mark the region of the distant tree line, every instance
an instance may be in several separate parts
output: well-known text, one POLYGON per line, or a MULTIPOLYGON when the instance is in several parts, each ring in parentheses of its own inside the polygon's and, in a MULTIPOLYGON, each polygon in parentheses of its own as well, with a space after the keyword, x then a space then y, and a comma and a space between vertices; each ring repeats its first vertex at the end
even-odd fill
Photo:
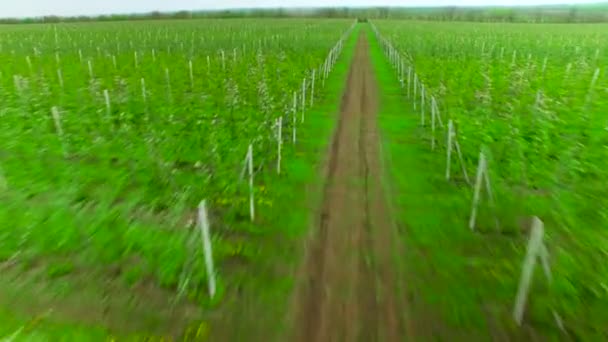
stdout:
POLYGON ((13 18, 0 19, 0 24, 48 23, 71 22, 110 21, 214 18, 281 18, 304 17, 341 18, 398 19, 406 19, 448 21, 508 22, 565 23, 590 22, 608 22, 608 3, 603 4, 526 7, 481 7, 475 8, 453 7, 431 8, 395 8, 385 7, 363 8, 346 8, 291 9, 287 8, 265 9, 252 9, 209 11, 152 12, 143 14, 119 14, 92 16, 79 16, 71 17, 49 16, 19 19, 13 18))

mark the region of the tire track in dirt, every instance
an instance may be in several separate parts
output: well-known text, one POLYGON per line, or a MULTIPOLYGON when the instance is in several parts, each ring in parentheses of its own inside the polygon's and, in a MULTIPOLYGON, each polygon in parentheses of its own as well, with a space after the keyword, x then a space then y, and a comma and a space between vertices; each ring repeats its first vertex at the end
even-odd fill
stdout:
POLYGON ((329 153, 327 178, 316 230, 309 244, 305 260, 300 271, 301 280, 296 292, 292 340, 303 341, 400 341, 404 336, 401 301, 394 271, 394 227, 381 180, 382 174, 379 134, 376 120, 378 88, 374 76, 368 50, 368 41, 363 31, 358 40, 342 101, 341 111, 329 153))

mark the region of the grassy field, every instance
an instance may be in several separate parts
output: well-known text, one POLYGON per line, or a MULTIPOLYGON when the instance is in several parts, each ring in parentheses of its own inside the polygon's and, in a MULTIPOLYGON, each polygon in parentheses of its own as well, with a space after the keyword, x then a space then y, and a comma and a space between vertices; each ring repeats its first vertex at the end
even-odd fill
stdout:
MULTIPOLYGON (((197 340, 226 341, 287 339, 291 297, 311 227, 330 215, 346 215, 350 213, 319 213, 326 185, 322 173, 337 120, 347 98, 361 114, 341 117, 366 140, 364 120, 377 110, 381 156, 372 173, 382 172, 388 207, 375 213, 367 190, 342 194, 365 197, 365 219, 385 214, 386 226, 376 227, 368 220, 360 231, 370 242, 350 245, 345 235, 340 256, 367 260, 348 260, 354 284, 340 284, 342 278, 320 273, 338 285, 355 286, 368 297, 350 308, 363 311, 357 328, 366 331, 365 315, 386 314, 419 340, 608 340, 608 265, 608 234, 608 170, 603 164, 608 156, 608 79, 606 75, 608 25, 504 24, 377 20, 371 24, 335 19, 208 19, 0 26, 0 273, 0 340, 197 340), (543 220, 553 280, 548 283, 538 267, 522 328, 513 321, 512 310, 533 215, 543 220), (204 198, 208 206, 218 292, 211 298, 196 207, 204 198), (487 157, 493 204, 482 196, 474 232, 468 227, 480 151, 487 157), (452 120, 469 181, 463 175, 455 150, 452 154, 450 181, 446 181, 447 121, 452 120), (374 258, 383 248, 368 249, 377 233, 398 237, 390 258, 374 258), (353 80, 359 92, 374 92, 370 101, 348 94, 344 85, 353 80), (360 31, 366 32, 357 69, 351 65, 360 31), (396 292, 399 303, 379 304, 383 287, 396 292), (253 178, 250 184, 246 156, 251 145, 253 178), (430 115, 435 103, 443 127, 430 115), (372 288, 360 275, 377 277, 372 288), (374 75, 363 74, 369 59, 374 75)), ((325 300, 330 310, 341 310, 340 301, 325 300)), ((356 152, 332 155, 337 163, 356 152)), ((355 182, 367 185, 369 170, 355 182)), ((323 254, 337 246, 325 243, 323 254)), ((379 335, 384 326, 375 322, 379 335)))
MULTIPOLYGON (((606 339, 606 315, 608 270, 602 260, 606 257, 607 194, 605 159, 607 155, 608 132, 606 119, 608 83, 605 72, 608 55, 601 42, 608 36, 608 25, 558 25, 451 23, 376 21, 380 35, 392 44, 406 67, 394 66, 397 77, 404 80, 401 92, 405 115, 412 115, 402 122, 391 115, 385 118, 393 156, 393 171, 405 216, 401 220, 408 228, 407 239, 416 249, 411 271, 420 276, 420 288, 428 302, 442 313, 453 326, 495 330, 509 322, 530 227, 530 216, 538 216, 544 223, 554 282, 548 285, 540 270, 534 280, 526 326, 529 333, 586 340, 606 339), (454 123, 466 170, 473 184, 481 150, 489 158, 488 167, 495 203, 494 209, 483 200, 475 233, 468 228, 473 191, 465 182, 459 164, 452 159, 452 181, 445 181, 447 122, 450 118, 454 123), (434 97, 445 128, 432 131, 431 107, 434 97), (559 331, 554 312, 560 317, 566 333, 559 331), (417 95, 414 99, 414 73, 418 77, 417 95), (412 169, 413 164, 419 176, 403 171, 412 169), (425 88, 425 99, 421 99, 421 83, 425 88), (422 128, 422 109, 426 114, 426 122, 422 128), (410 90, 407 79, 409 66, 411 70, 410 90)), ((506 324, 507 331, 516 331, 514 327, 506 324)))
POLYGON ((0 91, 3 140, 8 141, 1 153, 0 267, 3 272, 0 288, 0 336, 55 336, 66 330, 95 339, 109 334, 121 336, 181 336, 185 334, 210 335, 209 323, 234 299, 234 294, 263 282, 269 294, 287 287, 275 261, 294 258, 293 239, 306 231, 309 203, 300 195, 313 180, 313 165, 319 153, 308 137, 309 125, 318 137, 322 130, 308 116, 336 105, 341 82, 327 76, 338 55, 337 46, 353 22, 344 20, 252 20, 245 26, 241 20, 209 20, 16 26, 0 27, 0 91), (209 209, 219 294, 210 299, 196 215, 197 204, 206 198, 209 209), (239 179, 249 143, 253 146, 255 219, 251 221, 248 179, 239 179), (277 175, 278 144, 276 121, 282 117, 282 173, 277 175), (294 125, 297 141, 293 145, 294 125))

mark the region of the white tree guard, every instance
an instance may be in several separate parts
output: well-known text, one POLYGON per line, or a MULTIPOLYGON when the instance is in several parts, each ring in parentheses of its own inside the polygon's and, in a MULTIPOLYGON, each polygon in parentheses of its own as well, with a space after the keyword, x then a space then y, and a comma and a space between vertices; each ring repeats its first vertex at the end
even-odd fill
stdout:
POLYGON ((281 172, 282 143, 282 121, 283 117, 281 115, 277 120, 276 127, 277 125, 277 174, 280 174, 281 172))
POLYGON ((315 85, 315 81, 316 69, 314 69, 312 70, 311 83, 310 102, 310 107, 312 107, 314 103, 314 97, 315 85))
POLYGON ((189 64, 188 62, 189 68, 189 74, 191 89, 194 89, 194 80, 193 69, 193 65, 192 60, 189 60, 189 64))
POLYGON ((172 91, 171 82, 170 73, 168 68, 165 68, 165 74, 167 93, 167 98, 170 102, 172 100, 172 96, 171 95, 172 91))
POLYGON ((414 73, 414 78, 413 95, 413 107, 415 111, 417 106, 416 104, 417 102, 416 98, 417 98, 418 79, 417 75, 418 74, 414 73))
POLYGON ((147 106, 147 96, 145 80, 144 78, 141 78, 140 82, 141 84, 142 98, 145 106, 146 104, 147 106))
POLYGON ((105 89, 104 92, 103 91, 106 107, 106 113, 109 120, 111 117, 111 103, 109 93, 107 89, 105 89))
POLYGON ((57 69, 57 73, 58 81, 59 84, 62 89, 64 88, 64 82, 62 73, 61 69, 57 69))
POLYGON ((421 109, 421 125, 424 126, 425 126, 425 113, 424 109, 425 101, 425 88, 424 84, 421 84, 421 97, 420 101, 421 101, 420 105, 421 109))
POLYGON ((433 105, 434 97, 432 97, 431 108, 431 120, 432 132, 431 145, 431 149, 434 150, 435 148, 435 133, 436 127, 435 129, 436 124, 435 123, 436 119, 436 115, 435 108, 433 105))
POLYGON ((250 215, 251 221, 254 221, 255 217, 255 213, 254 190, 254 184, 253 161, 253 151, 252 146, 250 143, 248 150, 248 165, 249 181, 250 203, 250 215))
POLYGON ((61 119, 59 111, 57 107, 52 107, 51 111, 55 126, 57 133, 61 138, 63 135, 63 131, 61 123, 61 119))
POLYGON ((401 70, 400 79, 401 87, 404 88, 405 86, 405 65, 404 61, 401 61, 401 70))
POLYGON ((88 66, 88 70, 90 79, 94 79, 93 68, 91 60, 88 60, 87 64, 88 66))
POLYGON ((410 98, 411 92, 411 82, 412 72, 412 68, 410 65, 408 68, 407 89, 407 97, 410 98))
MULTIPOLYGON (((548 258, 548 252, 546 247, 543 242, 544 234, 544 224, 538 217, 534 217, 526 254, 523 264, 520 280, 513 311, 513 317, 518 325, 522 324, 526 304, 530 289, 536 263, 539 258, 540 258, 546 278, 550 284, 552 279, 548 258)), ((561 320, 554 311, 553 313, 556 321, 559 327, 561 324, 561 320)))
POLYGON ((487 169, 487 161, 485 156, 483 152, 480 152, 479 161, 476 178, 474 189, 474 195, 472 205, 471 214, 469 222, 469 227, 473 232, 475 229, 477 214, 478 207, 481 195, 482 188, 485 183, 485 186, 489 202, 493 207, 493 197, 491 189, 491 185, 487 169))
POLYGON ((293 96, 293 100, 292 119, 292 141, 294 145, 296 143, 297 129, 297 92, 294 91, 293 96))
POLYGON ((62 126, 61 120, 61 116, 58 108, 54 106, 54 107, 51 108, 51 114, 53 119, 57 134, 59 138, 62 150, 64 157, 67 157, 67 151, 66 142, 64 138, 64 132, 62 126))
POLYGON ((449 120, 448 124, 447 143, 446 171, 446 180, 449 181, 451 177, 451 160, 452 150, 456 149, 457 154, 459 163, 460 163, 463 176, 467 184, 470 184, 470 180, 464 162, 461 151, 460 146, 457 139, 456 134, 454 127, 453 121, 449 120))
POLYGON ((302 94, 301 101, 302 99, 301 106, 301 123, 303 123, 305 119, 306 98, 306 78, 304 78, 302 84, 302 94))
POLYGON ((28 56, 30 55, 26 56, 26 64, 27 62, 29 72, 31 73, 33 72, 33 68, 30 56, 28 56))
POLYGON ((198 207, 198 223, 201 233, 205 263, 208 281, 208 289, 210 298, 214 298, 216 291, 216 277, 214 269, 213 258, 212 245, 210 237, 210 227, 207 214, 206 201, 202 200, 198 207))

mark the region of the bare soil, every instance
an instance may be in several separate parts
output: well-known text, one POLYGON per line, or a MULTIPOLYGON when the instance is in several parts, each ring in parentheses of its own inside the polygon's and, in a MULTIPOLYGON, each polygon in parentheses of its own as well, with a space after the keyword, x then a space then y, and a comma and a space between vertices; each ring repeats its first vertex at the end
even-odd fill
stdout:
POLYGON ((368 49, 367 36, 362 31, 358 41, 342 101, 341 111, 327 160, 327 176, 322 203, 314 232, 308 245, 304 262, 299 273, 300 279, 295 293, 292 323, 292 340, 309 342, 318 341, 398 341, 406 339, 408 332, 404 301, 400 296, 403 290, 395 271, 396 266, 394 256, 399 254, 395 237, 396 233, 386 195, 381 179, 383 175, 379 135, 376 119, 378 111, 378 88, 374 75, 368 49))

